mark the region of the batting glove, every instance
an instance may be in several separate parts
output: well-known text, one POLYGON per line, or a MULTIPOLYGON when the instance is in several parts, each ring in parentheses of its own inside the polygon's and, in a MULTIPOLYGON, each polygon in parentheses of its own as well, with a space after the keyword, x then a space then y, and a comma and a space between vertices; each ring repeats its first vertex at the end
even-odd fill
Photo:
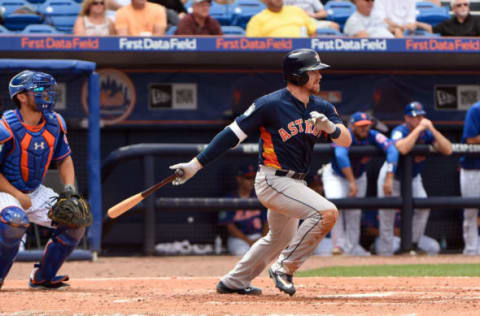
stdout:
POLYGON ((197 159, 196 157, 189 162, 185 163, 181 163, 170 166, 169 168, 175 170, 180 168, 183 172, 183 176, 179 177, 177 176, 172 182, 173 185, 177 186, 183 184, 189 180, 191 178, 203 167, 197 159))
POLYGON ((336 129, 336 125, 328 119, 325 115, 320 113, 316 111, 309 112, 311 117, 310 121, 314 124, 316 128, 324 131, 328 134, 332 134, 336 129))

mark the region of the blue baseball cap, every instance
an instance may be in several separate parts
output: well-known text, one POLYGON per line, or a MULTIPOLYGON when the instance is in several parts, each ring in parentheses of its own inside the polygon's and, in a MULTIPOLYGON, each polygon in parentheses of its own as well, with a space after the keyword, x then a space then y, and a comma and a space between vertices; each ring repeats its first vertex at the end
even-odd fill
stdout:
POLYGON ((257 169, 256 168, 253 164, 246 164, 244 165, 240 165, 237 170, 237 176, 241 176, 247 178, 254 178, 256 174, 257 169))
POLYGON ((373 123, 371 118, 367 113, 361 112, 357 112, 353 114, 350 119, 350 123, 356 126, 372 125, 373 123))
POLYGON ((412 116, 410 117, 415 117, 421 115, 426 115, 426 113, 421 103, 417 101, 413 101, 406 106, 405 111, 405 115, 412 116))

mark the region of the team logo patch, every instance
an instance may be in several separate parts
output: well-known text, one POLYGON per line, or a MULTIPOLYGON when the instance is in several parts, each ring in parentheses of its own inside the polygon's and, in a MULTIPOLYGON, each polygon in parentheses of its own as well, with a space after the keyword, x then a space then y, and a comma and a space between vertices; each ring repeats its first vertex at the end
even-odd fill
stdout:
POLYGON ((45 145, 44 142, 34 142, 34 148, 35 150, 39 150, 39 149, 43 150, 45 149, 45 145))
POLYGON ((399 131, 395 131, 393 135, 392 134, 392 139, 395 140, 397 140, 403 138, 403 134, 399 131))

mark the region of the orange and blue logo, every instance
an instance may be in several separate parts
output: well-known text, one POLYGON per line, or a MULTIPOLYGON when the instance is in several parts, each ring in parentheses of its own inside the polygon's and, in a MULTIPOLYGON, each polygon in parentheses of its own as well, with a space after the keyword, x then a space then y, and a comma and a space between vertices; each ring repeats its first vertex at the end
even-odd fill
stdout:
MULTIPOLYGON (((128 118, 135 106, 136 102, 136 93, 134 85, 130 78, 122 71, 114 69, 101 69, 97 71, 100 77, 100 110, 101 120, 103 125, 113 125, 121 122, 128 118)), ((82 102, 85 112, 88 113, 88 104, 87 99, 88 93, 87 89, 88 83, 85 81, 82 91, 82 102)))

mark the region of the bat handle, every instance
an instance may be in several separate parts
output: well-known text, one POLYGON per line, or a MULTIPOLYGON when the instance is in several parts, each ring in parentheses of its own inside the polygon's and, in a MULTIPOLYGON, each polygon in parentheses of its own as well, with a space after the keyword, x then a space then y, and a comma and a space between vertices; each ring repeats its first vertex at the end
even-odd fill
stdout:
POLYGON ((183 178, 184 173, 183 169, 177 169, 176 168, 175 173, 176 176, 181 178, 182 176, 183 178))

